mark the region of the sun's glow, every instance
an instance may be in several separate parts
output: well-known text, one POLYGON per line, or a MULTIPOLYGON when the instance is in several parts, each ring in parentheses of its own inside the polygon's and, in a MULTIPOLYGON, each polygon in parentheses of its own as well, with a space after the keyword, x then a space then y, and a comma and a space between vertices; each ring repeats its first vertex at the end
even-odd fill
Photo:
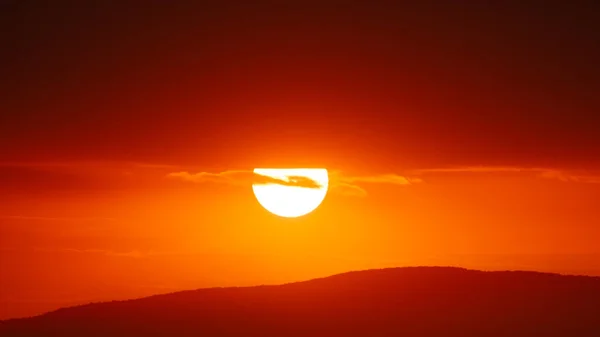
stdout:
POLYGON ((289 186, 278 184, 253 184, 253 191, 259 203, 268 211, 276 215, 284 217, 298 217, 309 213, 316 209, 325 198, 328 188, 328 173, 326 169, 275 169, 255 168, 254 173, 286 181, 290 181, 289 177, 303 177, 311 179, 320 185, 318 188, 312 187, 289 186))

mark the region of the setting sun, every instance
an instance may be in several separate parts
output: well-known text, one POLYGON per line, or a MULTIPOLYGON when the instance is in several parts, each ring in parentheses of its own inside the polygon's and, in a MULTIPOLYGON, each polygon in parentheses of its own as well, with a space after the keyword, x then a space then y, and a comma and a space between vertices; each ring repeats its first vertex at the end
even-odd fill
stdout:
POLYGON ((253 183, 253 191, 259 203, 268 211, 276 215, 284 217, 298 217, 309 213, 316 209, 324 199, 328 189, 328 174, 326 169, 266 169, 256 168, 253 173, 264 176, 290 182, 291 178, 306 178, 318 184, 318 187, 292 186, 272 183, 264 184, 253 183))

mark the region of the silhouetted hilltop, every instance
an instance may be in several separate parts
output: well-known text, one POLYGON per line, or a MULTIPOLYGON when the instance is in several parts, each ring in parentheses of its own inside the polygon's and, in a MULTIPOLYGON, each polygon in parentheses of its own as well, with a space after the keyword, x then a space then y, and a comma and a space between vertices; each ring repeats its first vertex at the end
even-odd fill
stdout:
POLYGON ((489 336, 565 336, 569 337, 600 336, 600 278, 525 272, 485 272, 453 268, 428 267, 372 270, 346 273, 325 278, 283 285, 231 288, 214 288, 160 295, 134 300, 93 304, 63 309, 36 317, 0 322, 0 336, 88 336, 208 336, 212 337, 227 336, 287 337, 292 336, 489 336))

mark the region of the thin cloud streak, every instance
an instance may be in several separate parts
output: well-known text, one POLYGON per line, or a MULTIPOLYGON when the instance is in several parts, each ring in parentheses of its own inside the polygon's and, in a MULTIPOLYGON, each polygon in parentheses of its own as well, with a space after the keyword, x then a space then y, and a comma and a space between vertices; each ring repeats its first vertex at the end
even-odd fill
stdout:
MULTIPOLYGON (((286 186, 293 186, 311 188, 321 188, 320 184, 307 177, 297 176, 291 176, 286 180, 266 176, 254 173, 253 171, 237 170, 232 170, 219 173, 200 172, 198 173, 190 173, 186 171, 178 172, 174 172, 167 174, 167 178, 176 179, 196 183, 221 183, 233 185, 266 184, 278 184, 286 186)), ((338 172, 330 173, 330 181, 329 188, 340 194, 351 196, 367 196, 366 190, 359 185, 366 184, 378 184, 409 185, 421 182, 421 178, 411 178, 394 174, 390 174, 371 176, 345 176, 338 172)))
MULTIPOLYGON (((457 174, 461 173, 476 174, 512 173, 517 174, 531 174, 539 178, 556 180, 564 182, 596 184, 600 184, 600 175, 579 171, 548 168, 534 168, 511 166, 467 166, 463 167, 437 168, 418 169, 405 171, 403 175, 391 173, 387 174, 358 176, 346 175, 339 171, 330 171, 329 176, 330 180, 329 185, 331 192, 347 196, 364 197, 368 195, 366 186, 376 184, 400 186, 409 186, 422 183, 426 180, 427 175, 438 174, 457 174)), ((169 173, 166 177, 197 183, 224 183, 234 185, 263 184, 279 184, 287 186, 294 186, 318 188, 319 184, 306 177, 291 177, 287 180, 278 179, 260 175, 251 171, 237 170, 231 170, 218 173, 211 173, 207 172, 191 173, 186 171, 169 173)))
POLYGON ((30 221, 28 220, 37 221, 53 221, 76 222, 84 222, 105 221, 109 221, 111 222, 118 220, 114 218, 106 218, 100 217, 96 218, 92 217, 88 218, 66 217, 53 217, 33 216, 11 215, 0 215, 0 219, 15 220, 19 220, 30 221))
POLYGON ((287 180, 262 175, 252 172, 254 171, 238 170, 232 170, 219 173, 200 172, 198 173, 190 173, 186 171, 178 172, 174 172, 167 174, 167 178, 172 178, 197 183, 224 183, 234 185, 263 184, 276 184, 285 186, 309 188, 321 188, 322 186, 317 182, 307 177, 299 176, 289 176, 287 180))
POLYGON ((383 174, 385 175, 369 176, 359 176, 353 177, 343 176, 339 178, 341 182, 350 183, 368 183, 381 184, 404 185, 409 185, 422 182, 421 178, 414 178, 393 174, 383 174))
POLYGON ((339 182, 334 185, 332 185, 334 191, 339 194, 347 196, 349 196, 364 197, 368 195, 367 191, 363 188, 357 185, 352 184, 343 182, 339 182))
POLYGON ((70 169, 93 168, 121 168, 125 167, 134 168, 165 169, 172 169, 178 167, 175 165, 128 161, 57 161, 55 162, 0 162, 0 167, 15 167, 41 169, 70 169))
POLYGON ((420 178, 413 178, 406 176, 394 174, 387 174, 368 176, 351 176, 345 175, 340 172, 334 172, 331 176, 331 188, 341 195, 364 197, 368 195, 367 191, 360 185, 371 184, 384 184, 400 186, 405 186, 423 182, 420 178))
POLYGON ((176 255, 181 253, 175 252, 168 252, 146 251, 133 250, 127 251, 116 251, 104 249, 86 249, 64 248, 36 248, 33 250, 37 252, 52 253, 64 253, 87 254, 97 254, 112 257, 140 258, 145 258, 153 256, 172 255, 176 255))
POLYGON ((508 166, 467 166, 463 167, 437 168, 420 169, 409 171, 414 174, 439 173, 487 173, 510 172, 530 172, 543 171, 547 169, 535 168, 512 167, 508 166))
POLYGON ((591 174, 586 172, 571 170, 564 170, 552 168, 546 168, 534 167, 530 168, 524 167, 498 166, 491 166, 487 167, 483 166, 469 166, 465 167, 443 168, 436 168, 422 169, 410 171, 411 174, 416 175, 423 175, 435 173, 529 173, 534 174, 538 177, 548 179, 556 179, 564 182, 585 183, 597 184, 600 183, 600 174, 591 174))

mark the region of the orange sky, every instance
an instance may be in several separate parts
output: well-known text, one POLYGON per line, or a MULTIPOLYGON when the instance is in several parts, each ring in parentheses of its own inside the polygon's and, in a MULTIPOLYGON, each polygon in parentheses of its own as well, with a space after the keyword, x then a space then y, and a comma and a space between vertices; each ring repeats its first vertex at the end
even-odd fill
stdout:
POLYGON ((567 181, 541 177, 538 172, 511 172, 506 168, 497 168, 491 172, 472 172, 473 168, 460 172, 419 173, 407 184, 394 184, 388 175, 375 183, 357 181, 353 183, 361 192, 341 187, 334 182, 324 202, 314 213, 295 219, 279 218, 265 211, 254 198, 249 184, 232 185, 220 182, 187 182, 168 178, 169 169, 110 163, 70 165, 45 169, 51 172, 78 170, 81 179, 121 182, 119 186, 102 186, 95 189, 59 190, 4 199, 0 208, 2 231, 0 239, 2 270, 2 316, 7 317, 30 314, 73 303, 131 297, 208 286, 239 285, 287 282, 358 269, 411 265, 452 265, 488 269, 528 269, 558 272, 600 275, 599 250, 595 238, 600 237, 600 229, 594 222, 599 215, 596 202, 600 196, 600 188, 594 183, 567 181), (123 166, 130 167, 127 172, 120 171, 123 166))
POLYGON ((402 5, 297 5, 250 4, 202 6, 197 5, 75 5, 65 10, 13 3, 0 11, 2 90, 6 93, 0 104, 0 319, 35 314, 67 305, 100 300, 123 299, 191 288, 288 282, 359 269, 412 265, 453 265, 483 269, 522 269, 600 275, 600 208, 600 143, 598 51, 592 10, 522 5, 402 5), (264 210, 255 200, 249 181, 221 179, 231 171, 249 171, 256 167, 326 167, 332 183, 325 201, 315 212, 297 219, 278 218, 264 210), (201 172, 213 174, 210 179, 198 179, 201 172))

